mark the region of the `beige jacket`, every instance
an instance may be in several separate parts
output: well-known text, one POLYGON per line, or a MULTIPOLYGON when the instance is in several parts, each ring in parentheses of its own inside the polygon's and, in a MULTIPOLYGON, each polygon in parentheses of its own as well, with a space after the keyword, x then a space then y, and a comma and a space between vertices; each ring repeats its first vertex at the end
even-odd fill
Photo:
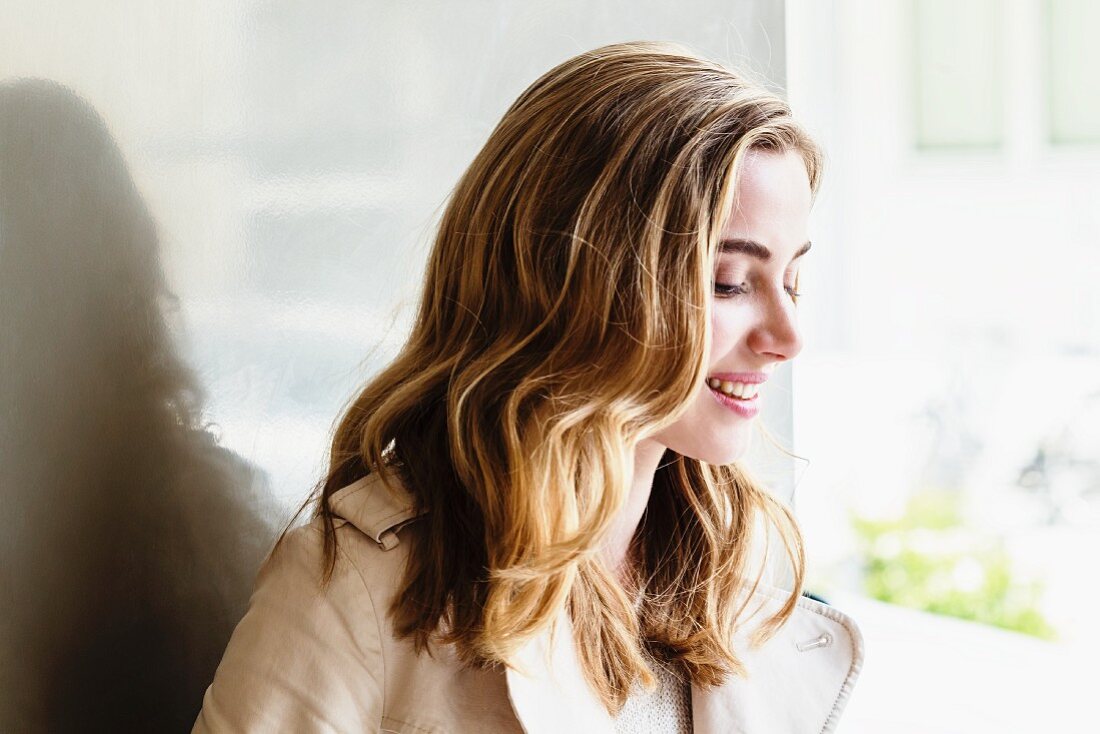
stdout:
MULTIPOLYGON (((323 593, 318 590, 322 542, 319 519, 292 531, 259 572, 247 613, 235 629, 192 732, 336 732, 601 734, 613 732, 613 722, 581 675, 567 612, 561 611, 551 636, 548 630, 526 643, 518 660, 525 671, 476 671, 461 668, 449 647, 438 650, 435 657, 414 654, 410 640, 396 639, 386 611, 402 575, 407 548, 421 530, 407 493, 394 498, 374 475, 339 490, 330 500, 337 520, 340 559, 330 585, 323 593)), ((695 734, 814 734, 833 731, 858 675, 863 657, 863 639, 854 621, 832 607, 804 597, 778 635, 756 650, 748 647, 743 636, 734 643, 751 674, 710 690, 690 689, 695 734)), ((783 592, 772 589, 757 593, 764 616, 780 606, 783 592)))

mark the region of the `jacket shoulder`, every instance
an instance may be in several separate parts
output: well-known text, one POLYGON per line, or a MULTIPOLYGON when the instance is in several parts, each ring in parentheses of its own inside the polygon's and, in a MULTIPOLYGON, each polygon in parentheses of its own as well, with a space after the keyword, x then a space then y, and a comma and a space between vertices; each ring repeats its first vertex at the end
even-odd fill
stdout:
MULTIPOLYGON (((830 732, 834 730, 862 670, 864 658, 864 640, 859 627, 853 618, 831 605, 804 595, 799 595, 793 612, 772 638, 758 648, 750 643, 752 624, 746 624, 738 634, 743 659, 749 669, 749 677, 730 686, 729 691, 736 704, 753 723, 746 728, 750 731, 769 730, 764 722, 775 720, 796 720, 790 730, 830 732), (800 705, 789 707, 789 698, 773 695, 796 679, 800 681, 800 705)), ((762 620, 777 612, 793 592, 760 583, 753 592, 754 602, 748 620, 762 620)))
POLYGON ((237 731, 242 732, 296 731, 305 733, 377 729, 382 717, 384 674, 381 633, 373 600, 361 573, 338 561, 330 583, 322 586, 323 534, 313 522, 288 531, 268 557, 257 576, 247 611, 233 633, 211 684, 207 689, 193 732, 237 731))
POLYGON ((384 551, 388 551, 400 544, 399 532, 404 526, 425 514, 426 510, 419 508, 412 494, 393 474, 384 479, 379 475, 372 473, 334 492, 329 499, 329 508, 338 519, 354 527, 373 541, 384 551))

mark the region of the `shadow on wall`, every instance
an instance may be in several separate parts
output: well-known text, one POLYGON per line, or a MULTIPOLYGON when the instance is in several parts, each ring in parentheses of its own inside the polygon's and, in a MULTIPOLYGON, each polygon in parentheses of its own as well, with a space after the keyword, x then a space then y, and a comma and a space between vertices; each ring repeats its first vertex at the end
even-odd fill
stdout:
POLYGON ((104 123, 90 106, 66 88, 45 80, 13 80, 0 84, 0 595, 0 730, 25 732, 112 731, 189 731, 234 626, 244 612, 256 571, 277 533, 277 514, 262 474, 221 446, 198 424, 204 394, 194 374, 174 351, 162 306, 171 299, 160 264, 154 224, 104 123))

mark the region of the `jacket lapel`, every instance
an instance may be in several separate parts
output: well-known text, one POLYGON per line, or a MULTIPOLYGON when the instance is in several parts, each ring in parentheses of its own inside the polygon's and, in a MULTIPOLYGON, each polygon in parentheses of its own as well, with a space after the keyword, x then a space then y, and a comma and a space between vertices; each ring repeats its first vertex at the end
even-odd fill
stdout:
POLYGON ((575 646, 572 626, 567 610, 563 607, 552 626, 527 641, 516 654, 515 661, 523 670, 507 667, 506 674, 509 698, 526 734, 614 734, 613 721, 583 676, 575 646))

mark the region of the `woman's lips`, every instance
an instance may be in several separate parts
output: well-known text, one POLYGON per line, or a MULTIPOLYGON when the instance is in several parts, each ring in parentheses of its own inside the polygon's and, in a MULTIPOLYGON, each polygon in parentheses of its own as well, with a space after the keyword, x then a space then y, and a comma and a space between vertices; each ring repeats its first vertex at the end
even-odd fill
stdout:
POLYGON ((750 399, 744 400, 732 397, 712 388, 708 384, 707 389, 715 398, 720 404, 745 418, 753 418, 759 411, 759 407, 758 402, 759 394, 755 395, 750 399))

